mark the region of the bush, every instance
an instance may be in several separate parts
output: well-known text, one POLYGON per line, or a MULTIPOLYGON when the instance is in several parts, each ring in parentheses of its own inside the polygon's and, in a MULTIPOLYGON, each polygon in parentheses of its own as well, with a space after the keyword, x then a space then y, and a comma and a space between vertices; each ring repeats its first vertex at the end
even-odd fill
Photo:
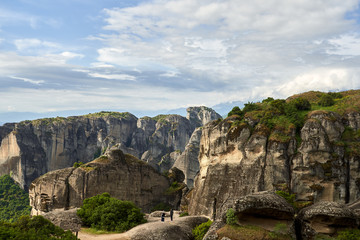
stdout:
POLYGON ((306 99, 300 97, 300 98, 293 99, 293 100, 289 103, 295 106, 297 110, 309 110, 311 109, 311 105, 309 101, 306 99))
POLYGON ((235 210, 231 208, 229 208, 226 213, 226 223, 229 225, 235 225, 236 223, 236 221, 235 210))
POLYGON ((349 229, 347 230, 339 231, 339 233, 336 239, 339 240, 359 240, 360 238, 360 230, 358 229, 349 229))
POLYGON ((293 206, 294 206, 295 200, 295 194, 290 194, 289 192, 281 191, 276 191, 275 193, 280 196, 284 198, 287 202, 293 206))
POLYGON ((244 109, 243 107, 242 111, 244 115, 245 113, 257 110, 260 110, 261 108, 258 104, 251 102, 247 102, 249 103, 244 104, 244 109))
POLYGON ((321 106, 326 107, 334 105, 335 103, 334 99, 330 96, 332 95, 327 94, 323 94, 320 98, 320 99, 318 103, 321 106))
POLYGON ((229 117, 233 115, 235 115, 242 116, 243 114, 239 107, 238 106, 234 106, 236 107, 232 107, 234 108, 229 112, 227 116, 229 117))
POLYGON ((193 236, 194 234, 194 239, 197 240, 202 240, 205 235, 209 229, 212 223, 213 222, 209 220, 209 221, 206 222, 199 225, 192 230, 193 236))
POLYGON ((80 217, 83 222, 85 226, 93 228, 100 230, 123 232, 128 230, 138 225, 146 222, 144 215, 132 202, 128 201, 123 201, 110 197, 110 193, 103 193, 103 194, 92 197, 84 200, 83 205, 77 212, 78 216, 80 217))
POLYGON ((183 212, 178 216, 180 217, 189 216, 189 213, 187 212, 183 212))
POLYGON ((172 207, 168 204, 164 203, 160 203, 158 204, 151 209, 151 212, 158 211, 170 211, 172 207))
POLYGON ((83 165, 85 163, 81 162, 75 162, 73 165, 74 168, 77 168, 83 165))
POLYGON ((16 222, 12 223, 0 222, 0 239, 23 239, 49 240, 47 239, 53 240, 57 239, 72 240, 78 239, 69 231, 65 231, 59 227, 58 227, 53 224, 48 220, 41 216, 36 216, 32 217, 28 216, 21 216, 16 222))

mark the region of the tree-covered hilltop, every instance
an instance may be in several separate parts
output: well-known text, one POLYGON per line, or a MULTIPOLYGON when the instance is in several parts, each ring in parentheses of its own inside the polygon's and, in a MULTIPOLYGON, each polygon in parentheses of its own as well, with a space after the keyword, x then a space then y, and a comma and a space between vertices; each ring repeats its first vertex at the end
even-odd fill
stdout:
POLYGON ((19 217, 30 214, 31 208, 29 204, 29 195, 15 183, 13 179, 9 175, 5 175, 0 177, 0 220, 4 220, 7 221, 12 222, 16 221, 19 217))
POLYGON ((230 111, 227 119, 232 121, 233 126, 249 126, 253 127, 257 126, 257 129, 269 135, 270 140, 282 142, 286 142, 290 140, 290 135, 295 128, 299 132, 309 114, 314 111, 334 112, 343 115, 350 112, 360 112, 360 90, 349 90, 351 91, 325 93, 316 91, 312 91, 292 96, 287 99, 275 99, 270 97, 259 102, 254 103, 250 102, 246 103, 242 109, 237 106, 230 111))
POLYGON ((54 240, 58 239, 69 240, 76 240, 77 238, 69 231, 65 231, 61 228, 54 225, 48 220, 41 216, 36 216, 32 217, 28 216, 22 216, 16 221, 12 223, 0 221, 0 240, 16 239, 37 240, 54 240))

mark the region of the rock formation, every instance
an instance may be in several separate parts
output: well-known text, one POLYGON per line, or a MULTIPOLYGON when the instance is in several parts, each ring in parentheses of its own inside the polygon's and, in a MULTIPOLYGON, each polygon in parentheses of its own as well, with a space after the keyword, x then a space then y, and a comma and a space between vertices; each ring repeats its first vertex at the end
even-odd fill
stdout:
MULTIPOLYGON (((34 179, 50 171, 70 167, 76 162, 88 162, 98 156, 108 148, 116 144, 120 144, 120 148, 123 152, 131 154, 147 162, 158 170, 164 172, 170 169, 185 149, 194 130, 202 124, 221 117, 211 109, 204 107, 189 107, 188 112, 188 118, 177 115, 160 115, 154 118, 144 117, 139 119, 130 113, 103 112, 82 116, 63 118, 59 117, 20 122, 15 124, 6 124, 0 128, 0 175, 9 174, 26 190, 34 179)), ((191 182, 194 174, 185 173, 191 182)), ((192 154, 191 159, 185 158, 190 162, 197 161, 192 154)))
MULTIPOLYGON (((30 204, 32 207, 32 215, 39 213, 49 212, 55 209, 67 209, 80 207, 84 199, 100 194, 107 191, 111 196, 123 200, 133 201, 139 207, 146 212, 159 203, 169 203, 177 199, 178 203, 173 203, 178 205, 181 197, 176 194, 165 194, 171 183, 169 179, 156 171, 151 166, 129 154, 124 155, 122 151, 113 146, 106 154, 92 161, 77 168, 72 167, 49 172, 33 181, 29 189, 30 204)), ((174 204, 173 207, 178 207, 174 204)))
POLYGON ((357 218, 353 211, 345 205, 337 202, 332 202, 322 201, 301 210, 299 213, 295 222, 298 226, 299 232, 301 239, 315 239, 316 235, 321 234, 333 236, 338 232, 336 231, 351 228, 358 228, 357 218))
POLYGON ((222 121, 214 121, 203 127, 201 138, 199 158, 200 170, 195 180, 195 185, 189 207, 189 213, 196 215, 204 215, 211 217, 214 211, 213 206, 216 198, 216 204, 223 204, 230 198, 237 198, 260 191, 288 190, 296 195, 296 200, 302 202, 335 201, 345 203, 355 200, 360 197, 360 174, 359 165, 360 153, 358 149, 360 139, 356 132, 360 127, 360 114, 355 112, 347 113, 341 116, 335 112, 314 111, 309 113, 299 135, 296 135, 296 129, 290 127, 285 135, 279 135, 278 129, 274 129, 270 132, 264 125, 253 120, 239 121, 239 116, 229 117, 222 121))
POLYGON ((161 239, 182 240, 190 240, 194 239, 192 232, 192 229, 201 224, 208 221, 208 219, 204 217, 196 216, 190 216, 186 217, 176 218, 171 224, 167 223, 160 222, 156 222, 144 224, 138 226, 125 233, 124 239, 135 240, 157 240, 161 239))

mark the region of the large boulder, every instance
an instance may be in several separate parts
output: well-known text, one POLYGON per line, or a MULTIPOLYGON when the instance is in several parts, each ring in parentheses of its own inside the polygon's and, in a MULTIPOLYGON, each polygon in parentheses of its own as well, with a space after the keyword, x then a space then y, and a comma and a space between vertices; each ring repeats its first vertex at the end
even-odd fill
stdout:
POLYGON ((357 217, 353 210, 348 207, 344 204, 335 202, 322 201, 301 210, 298 214, 295 222, 295 226, 298 230, 298 236, 302 239, 314 239, 317 234, 323 234, 327 235, 332 236, 336 234, 338 230, 349 228, 358 228, 357 217))
POLYGON ((156 171, 151 166, 129 154, 125 154, 118 148, 114 146, 106 152, 106 154, 89 163, 83 165, 77 168, 67 168, 50 172, 40 177, 33 181, 29 189, 30 203, 32 207, 32 213, 45 212, 63 208, 67 209, 80 207, 85 199, 107 191, 111 196, 122 200, 128 200, 133 202, 145 212, 150 211, 151 208, 160 203, 172 203, 179 206, 182 192, 180 191, 170 195, 165 195, 166 191, 170 186, 170 180, 156 171), (178 198, 178 202, 173 201, 178 198))
POLYGON ((178 218, 171 222, 167 221, 163 222, 156 222, 140 225, 132 229, 125 234, 129 240, 157 240, 161 239, 182 240, 192 240, 193 238, 192 229, 201 224, 208 221, 207 217, 193 216, 184 217, 178 218))

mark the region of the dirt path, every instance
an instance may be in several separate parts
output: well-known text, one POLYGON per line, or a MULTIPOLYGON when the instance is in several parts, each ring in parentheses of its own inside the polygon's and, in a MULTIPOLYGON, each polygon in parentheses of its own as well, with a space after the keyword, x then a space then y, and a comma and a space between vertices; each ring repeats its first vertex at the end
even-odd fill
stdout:
MULTIPOLYGON (((91 234, 81 231, 78 234, 78 238, 81 240, 130 240, 130 239, 125 231, 125 233, 103 234, 91 234)), ((154 217, 148 216, 147 221, 148 219, 148 223, 145 223, 145 225, 149 223, 156 222, 160 222, 162 218, 158 217, 154 217)), ((174 211, 174 219, 179 218, 179 213, 178 211, 174 211)), ((165 218, 165 222, 170 222, 170 218, 167 213, 165 218)))

